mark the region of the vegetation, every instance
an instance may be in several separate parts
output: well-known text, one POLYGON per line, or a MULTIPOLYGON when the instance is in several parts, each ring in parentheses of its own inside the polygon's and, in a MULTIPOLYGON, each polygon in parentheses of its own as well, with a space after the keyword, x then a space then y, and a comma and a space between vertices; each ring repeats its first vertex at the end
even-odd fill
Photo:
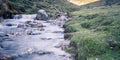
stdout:
POLYGON ((70 33, 70 37, 72 34, 71 41, 69 48, 67 50, 72 53, 74 53, 75 59, 78 60, 96 60, 94 59, 103 60, 120 60, 120 50, 119 52, 120 48, 120 19, 119 21, 120 17, 120 6, 118 5, 110 5, 113 7, 108 6, 104 6, 91 8, 87 9, 82 9, 78 11, 72 13, 73 18, 71 20, 66 22, 65 26, 64 26, 67 37, 68 37, 70 33))
POLYGON ((78 7, 73 5, 74 4, 72 4, 68 2, 66 1, 68 0, 9 0, 15 4, 15 5, 20 6, 24 8, 25 8, 26 13, 35 13, 40 9, 46 9, 44 10, 51 12, 49 13, 62 12, 66 12, 73 11, 77 9, 78 9, 78 7))
POLYGON ((105 0, 106 4, 107 5, 118 4, 120 5, 120 0, 105 0))

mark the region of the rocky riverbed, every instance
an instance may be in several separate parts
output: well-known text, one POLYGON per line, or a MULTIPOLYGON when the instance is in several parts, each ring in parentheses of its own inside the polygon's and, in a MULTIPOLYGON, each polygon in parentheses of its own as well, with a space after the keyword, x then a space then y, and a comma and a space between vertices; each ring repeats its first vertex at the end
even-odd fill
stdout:
POLYGON ((57 18, 56 21, 48 21, 34 20, 36 16, 36 14, 32 14, 34 15, 22 15, 22 18, 18 19, 17 20, 17 16, 15 19, 9 19, 5 20, 1 23, 0 24, 0 60, 71 60, 71 55, 63 50, 63 49, 69 45, 69 41, 65 40, 64 39, 64 30, 61 26, 64 24, 63 21, 57 21, 57 18), (60 24, 63 23, 62 25, 60 24))

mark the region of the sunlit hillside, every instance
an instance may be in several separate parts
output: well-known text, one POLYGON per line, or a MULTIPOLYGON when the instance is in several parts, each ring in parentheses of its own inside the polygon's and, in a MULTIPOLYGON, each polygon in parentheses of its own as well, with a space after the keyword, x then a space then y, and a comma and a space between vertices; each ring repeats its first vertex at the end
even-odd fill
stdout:
POLYGON ((74 4, 79 6, 87 4, 98 1, 100 0, 67 0, 70 2, 74 4))

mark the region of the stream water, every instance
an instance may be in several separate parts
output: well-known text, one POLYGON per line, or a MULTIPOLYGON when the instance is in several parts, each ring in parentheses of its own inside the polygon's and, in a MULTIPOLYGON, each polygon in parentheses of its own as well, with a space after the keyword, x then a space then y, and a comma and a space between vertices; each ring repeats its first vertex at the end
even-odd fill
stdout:
POLYGON ((8 19, 3 21, 0 25, 0 51, 5 51, 10 54, 10 55, 14 57, 12 58, 15 60, 71 60, 70 57, 71 55, 63 50, 64 46, 65 48, 69 43, 69 41, 64 40, 64 29, 59 26, 46 21, 36 20, 33 19, 36 17, 36 14, 32 14, 34 15, 22 15, 22 18, 18 19, 17 18, 16 16, 15 19, 8 19))

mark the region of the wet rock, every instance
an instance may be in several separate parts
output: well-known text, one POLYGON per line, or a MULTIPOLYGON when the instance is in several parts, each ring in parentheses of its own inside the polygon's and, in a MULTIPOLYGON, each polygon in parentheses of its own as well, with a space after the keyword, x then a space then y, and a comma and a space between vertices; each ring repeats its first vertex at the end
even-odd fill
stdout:
POLYGON ((40 38, 43 40, 51 40, 53 38, 40 38))
POLYGON ((24 25, 22 24, 18 24, 17 28, 24 28, 24 25))
POLYGON ((64 57, 67 55, 58 55, 64 57))
POLYGON ((27 35, 32 35, 32 31, 27 31, 27 35))
POLYGON ((36 18, 38 20, 46 20, 44 21, 48 20, 49 17, 46 11, 41 9, 41 10, 38 11, 36 18))
POLYGON ((40 31, 44 31, 46 29, 42 28, 40 28, 36 30, 40 31))
POLYGON ((11 32, 8 34, 10 38, 12 36, 17 36, 18 33, 16 32, 11 32))
POLYGON ((37 24, 36 23, 32 23, 30 24, 32 28, 38 28, 37 24))
POLYGON ((0 51, 0 60, 13 60, 13 57, 9 54, 3 51, 0 51))
POLYGON ((37 52, 38 55, 44 55, 49 54, 53 54, 53 52, 46 51, 48 52, 42 51, 37 52))
POLYGON ((56 48, 61 48, 63 46, 58 45, 60 46, 53 46, 56 48))
POLYGON ((33 21, 26 21, 25 24, 29 24, 33 21))
POLYGON ((28 23, 30 27, 35 28, 39 28, 43 27, 43 24, 35 22, 26 22, 28 23))
POLYGON ((38 29, 28 30, 30 29, 28 29, 24 32, 28 35, 40 35, 41 33, 41 31, 40 33, 38 29), (38 31, 37 32, 37 30, 38 30, 38 31))
POLYGON ((65 33, 62 31, 55 31, 52 33, 65 33))
POLYGON ((13 24, 10 23, 6 24, 6 26, 16 26, 16 24, 13 24))
POLYGON ((56 18, 58 18, 62 15, 61 14, 60 12, 56 12, 55 15, 56 18))
POLYGON ((38 33, 28 32, 27 35, 40 35, 42 33, 38 33))
POLYGON ((31 26, 34 28, 42 28, 44 26, 41 24, 38 25, 37 23, 35 27, 35 25, 31 26))
POLYGON ((39 27, 43 27, 45 26, 41 23, 38 24, 38 29, 39 27))

